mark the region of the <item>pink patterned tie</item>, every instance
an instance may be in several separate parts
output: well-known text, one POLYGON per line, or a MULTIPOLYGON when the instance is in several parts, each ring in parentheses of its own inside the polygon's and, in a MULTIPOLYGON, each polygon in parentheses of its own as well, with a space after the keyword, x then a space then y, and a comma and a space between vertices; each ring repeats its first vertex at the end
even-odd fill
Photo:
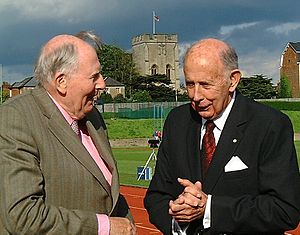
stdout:
POLYGON ((206 131, 203 137, 202 144, 202 165, 203 175, 205 176, 212 160, 216 147, 215 140, 213 132, 214 127, 215 129, 215 125, 212 120, 208 120, 205 125, 206 125, 206 131))
POLYGON ((79 129, 78 122, 79 121, 75 120, 71 123, 71 127, 75 133, 79 136, 79 129))

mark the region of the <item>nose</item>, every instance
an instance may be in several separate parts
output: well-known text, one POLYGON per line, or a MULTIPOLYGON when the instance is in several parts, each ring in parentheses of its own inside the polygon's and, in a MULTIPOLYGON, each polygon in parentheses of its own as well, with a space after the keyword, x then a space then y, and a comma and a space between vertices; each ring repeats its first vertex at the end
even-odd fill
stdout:
POLYGON ((194 93, 193 100, 198 102, 204 99, 204 98, 201 86, 199 84, 195 84, 194 91, 194 93))
POLYGON ((107 77, 103 78, 102 74, 99 73, 99 77, 98 78, 95 82, 95 89, 98 90, 105 90, 106 88, 105 79, 106 81, 107 77))

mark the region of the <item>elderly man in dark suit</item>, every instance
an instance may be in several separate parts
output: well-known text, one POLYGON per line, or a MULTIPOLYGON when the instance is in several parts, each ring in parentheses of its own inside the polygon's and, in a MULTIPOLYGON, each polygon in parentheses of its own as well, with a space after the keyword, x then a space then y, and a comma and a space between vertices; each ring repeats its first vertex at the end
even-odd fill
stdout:
POLYGON ((42 49, 36 65, 34 74, 39 83, 39 87, 29 92, 12 99, 0 106, 0 234, 56 234, 60 235, 65 234, 135 234, 136 229, 127 204, 124 198, 119 192, 119 182, 117 169, 107 136, 106 127, 100 114, 93 106, 93 99, 99 89, 105 89, 105 83, 101 74, 101 67, 94 47, 88 43, 88 38, 97 41, 96 35, 83 31, 79 36, 61 35, 52 38, 42 49))
POLYGON ((155 173, 151 182, 145 198, 145 206, 149 214, 150 220, 156 226, 165 234, 281 234, 286 230, 295 228, 299 222, 300 198, 300 179, 293 139, 293 131, 291 123, 287 116, 277 111, 246 98, 236 91, 241 75, 238 65, 236 52, 227 43, 214 39, 206 39, 196 43, 186 53, 184 64, 184 68, 187 90, 191 103, 176 108, 170 112, 165 123, 162 142, 159 149, 155 173))

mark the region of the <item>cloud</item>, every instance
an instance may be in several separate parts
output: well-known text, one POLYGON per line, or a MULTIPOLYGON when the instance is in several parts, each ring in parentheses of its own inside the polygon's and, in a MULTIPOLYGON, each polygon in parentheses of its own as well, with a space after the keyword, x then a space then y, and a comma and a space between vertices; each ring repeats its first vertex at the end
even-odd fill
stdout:
POLYGON ((161 33, 177 33, 179 39, 180 77, 183 78, 182 72, 182 59, 188 47, 197 40, 202 38, 213 37, 222 39, 230 43, 237 51, 241 60, 241 67, 249 74, 262 73, 274 78, 278 77, 277 60, 281 56, 281 51, 288 41, 299 41, 300 23, 300 15, 296 13, 300 6, 300 1, 290 0, 281 1, 277 0, 270 4, 260 0, 221 0, 217 2, 209 0, 186 0, 184 5, 181 0, 154 0, 150 1, 142 0, 132 0, 128 1, 116 0, 106 1, 101 0, 0 0, 0 63, 4 63, 4 68, 11 66, 8 71, 4 71, 6 75, 11 75, 9 80, 18 79, 22 73, 24 77, 32 73, 21 65, 25 64, 33 64, 42 44, 55 35, 65 33, 72 34, 84 29, 93 30, 100 36, 105 43, 116 45, 128 50, 131 46, 131 38, 136 35, 146 33, 151 33, 152 25, 152 10, 162 19, 157 24, 156 32, 161 33), (263 48, 266 55, 259 53, 259 48, 263 48), (286 8, 287 5, 292 5, 292 8, 286 8), (254 57, 250 62, 250 56, 254 57), (233 15, 232 12, 239 12, 233 15))
POLYGON ((194 42, 186 42, 180 43, 179 41, 178 45, 179 55, 179 75, 180 83, 183 84, 185 83, 185 80, 183 70, 183 59, 186 52, 188 48, 190 48, 194 42))
POLYGON ((2 80, 7 82, 11 84, 15 82, 16 81, 20 81, 24 79, 26 77, 32 76, 33 74, 33 65, 31 64, 23 64, 21 65, 15 65, 11 66, 3 65, 3 76, 2 80))
POLYGON ((232 33, 236 30, 242 30, 256 25, 260 23, 258 22, 253 22, 249 23, 244 23, 233 25, 221 26, 220 31, 219 29, 219 34, 223 36, 226 35, 230 35, 232 33))
POLYGON ((85 21, 93 19, 97 17, 101 19, 107 16, 108 12, 114 9, 118 4, 118 0, 103 1, 91 0, 71 0, 73 1, 66 0, 64 1, 58 0, 6 0, 1 0, 0 5, 0 15, 10 15, 15 17, 6 18, 6 22, 15 22, 21 19, 23 21, 32 21, 39 20, 43 21, 48 20, 61 21, 62 19, 66 23, 73 23, 85 21))
POLYGON ((178 45, 179 53, 179 61, 182 62, 183 60, 183 58, 188 48, 192 47, 190 46, 195 42, 186 42, 180 43, 179 41, 178 45))
POLYGON ((283 34, 287 35, 291 32, 300 29, 300 22, 290 22, 281 24, 271 27, 267 28, 266 30, 270 32, 272 32, 276 34, 283 34))
POLYGON ((243 54, 239 55, 239 66, 242 72, 242 76, 245 77, 250 77, 250 76, 262 74, 269 78, 272 78, 274 84, 276 84, 279 79, 279 72, 280 54, 276 51, 267 50, 263 48, 259 48, 255 50, 248 53, 243 54))

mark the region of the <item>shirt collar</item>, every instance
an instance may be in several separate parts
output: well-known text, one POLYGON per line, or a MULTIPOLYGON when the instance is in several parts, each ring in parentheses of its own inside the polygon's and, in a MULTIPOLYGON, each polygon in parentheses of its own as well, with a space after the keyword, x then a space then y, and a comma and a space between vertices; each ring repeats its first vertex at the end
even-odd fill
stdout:
MULTIPOLYGON (((233 95, 231 100, 223 112, 222 112, 220 116, 213 120, 214 123, 217 128, 221 131, 222 131, 225 125, 227 119, 234 103, 236 96, 236 91, 234 91, 233 95)), ((202 125, 203 127, 207 120, 203 118, 202 119, 202 125)))
POLYGON ((65 118, 69 125, 71 125, 74 120, 62 107, 50 94, 48 91, 47 93, 57 107, 62 114, 64 118, 65 118))

